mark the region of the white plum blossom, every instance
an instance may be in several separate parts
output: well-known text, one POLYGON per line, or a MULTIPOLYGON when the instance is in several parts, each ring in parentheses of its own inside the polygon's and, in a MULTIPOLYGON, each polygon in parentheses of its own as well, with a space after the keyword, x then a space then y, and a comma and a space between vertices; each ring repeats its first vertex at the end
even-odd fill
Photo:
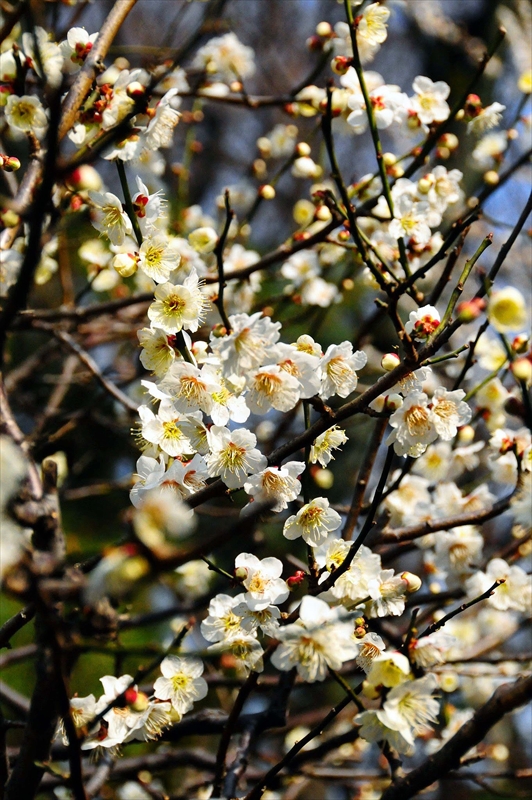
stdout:
POLYGON ((337 449, 347 442, 348 438, 345 432, 337 426, 333 426, 315 439, 311 447, 310 454, 310 463, 314 463, 318 462, 322 467, 326 467, 334 457, 331 450, 337 449))
POLYGON ((407 395, 402 406, 393 413, 389 421, 394 431, 388 436, 387 444, 394 444, 394 450, 399 455, 408 455, 416 457, 422 454, 428 445, 438 437, 435 425, 433 412, 428 406, 429 399, 424 392, 415 392, 407 395))
POLYGON ((411 99, 411 104, 421 123, 425 125, 429 125, 434 122, 442 122, 448 118, 450 110, 447 100, 450 93, 450 88, 448 84, 443 81, 434 82, 426 76, 417 76, 413 83, 413 88, 416 94, 411 99))
POLYGON ((498 102, 495 102, 484 108, 468 122, 467 128, 467 132, 477 135, 482 134, 498 125, 502 118, 502 113, 507 107, 498 102))
POLYGON ((138 409, 142 422, 142 435, 146 441, 159 446, 163 452, 172 457, 193 453, 193 448, 190 441, 183 431, 180 424, 184 419, 176 410, 172 403, 167 401, 162 401, 156 416, 146 405, 138 409))
POLYGON ((237 79, 249 77, 255 73, 254 53, 253 49, 241 43, 234 33, 230 32, 222 36, 213 38, 198 50, 192 64, 194 69, 204 69, 209 76, 217 77, 221 81, 231 82, 237 79))
POLYGON ((246 314, 239 314, 228 317, 231 325, 231 334, 217 338, 212 335, 210 342, 213 352, 220 360, 224 376, 239 375, 244 375, 250 370, 258 368, 262 364, 267 363, 268 356, 272 345, 278 341, 279 337, 280 323, 273 323, 268 317, 264 317, 260 311, 250 316, 246 314))
POLYGON ((242 586, 247 590, 242 599, 248 606, 251 611, 260 611, 272 604, 282 604, 287 598, 290 592, 286 583, 280 576, 283 568, 282 562, 278 558, 270 557, 261 560, 249 553, 241 553, 235 560, 235 576, 241 580, 242 586))
POLYGON ((386 23, 390 14, 390 9, 378 3, 372 3, 364 8, 357 25, 357 36, 371 45, 380 45, 387 39, 387 27, 386 23))
POLYGON ((174 461, 165 473, 160 482, 161 489, 175 490, 184 500, 189 495, 194 493, 204 488, 208 475, 207 465, 201 455, 196 453, 191 460, 184 462, 178 459, 174 461))
POLYGON ((193 332, 197 331, 205 310, 205 299, 199 287, 200 282, 194 269, 181 285, 174 285, 169 282, 163 283, 154 290, 155 300, 148 309, 148 316, 153 325, 160 328, 167 333, 174 334, 180 331, 184 328, 193 332))
POLYGON ((130 499, 132 503, 136 508, 140 508, 146 494, 153 488, 160 486, 162 480, 165 472, 165 464, 162 456, 157 460, 151 457, 142 455, 138 460, 136 466, 136 473, 140 479, 134 485, 130 493, 130 499))
POLYGON ((289 502, 297 498, 301 490, 301 484, 298 478, 306 468, 304 462, 291 461, 286 463, 280 467, 271 466, 257 474, 250 477, 244 485, 244 489, 248 495, 252 496, 255 501, 268 503, 272 503, 272 510, 277 512, 285 509, 289 502))
POLYGON ((521 566, 515 564, 510 566, 503 558, 495 558, 488 562, 485 572, 477 571, 465 582, 469 597, 476 597, 485 592, 498 580, 503 581, 492 593, 487 602, 494 608, 500 611, 514 611, 531 613, 532 607, 532 584, 529 576, 521 566))
POLYGON ((5 117, 10 126, 16 130, 24 132, 34 132, 37 136, 41 136, 44 132, 48 123, 46 113, 39 99, 32 95, 28 95, 18 96, 13 94, 8 97, 5 109, 5 117))
POLYGON ((320 395, 324 400, 336 394, 340 397, 345 398, 355 390, 358 382, 356 371, 361 369, 366 365, 367 357, 363 351, 354 351, 351 342, 346 341, 338 345, 330 345, 324 355, 320 364, 322 374, 320 395))
POLYGON ((158 103, 155 108, 155 113, 143 134, 142 143, 148 150, 157 150, 160 148, 168 148, 172 145, 174 128, 178 124, 181 114, 173 106, 177 100, 178 88, 171 88, 165 94, 158 103))
POLYGON ((272 656, 271 662, 278 670, 287 671, 296 666, 299 675, 307 682, 323 681, 327 675, 328 668, 338 670, 344 662, 357 656, 357 646, 351 635, 351 624, 340 620, 336 611, 328 606, 323 600, 306 595, 301 602, 299 618, 296 622, 281 628, 278 634, 281 643, 272 656))
POLYGON ((429 204, 425 201, 416 202, 410 195, 403 193, 397 199, 394 203, 394 218, 389 225, 389 232, 396 240, 404 237, 413 238, 420 245, 424 245, 429 241, 431 234, 430 228, 426 221, 429 204))
POLYGON ((99 232, 105 234, 113 245, 123 245, 127 236, 133 235, 133 229, 131 221, 123 209, 122 203, 117 196, 109 192, 103 193, 90 190, 89 195, 93 205, 92 224, 99 232))
POLYGON ((295 345, 290 345, 278 342, 275 348, 275 356, 277 365, 284 371, 296 378, 299 383, 300 389, 300 396, 305 399, 312 397, 319 392, 321 375, 320 368, 320 360, 318 356, 302 351, 295 345))
POLYGON ((208 687, 205 679, 201 677, 203 670, 203 664, 200 659, 190 657, 182 658, 177 656, 169 655, 162 662, 160 666, 162 677, 157 678, 154 684, 154 694, 156 698, 163 700, 170 700, 173 707, 181 716, 191 709, 194 703, 202 699, 207 695, 208 687))
MULTIPOLYGON (((139 250, 138 257, 138 266, 146 275, 157 283, 163 283, 168 281, 171 273, 179 267, 181 257, 178 249, 173 246, 173 241, 162 234, 159 234, 152 237, 145 238, 139 250)), ((203 304, 203 295, 201 300, 203 304)))
POLYGON ((462 390, 448 391, 440 386, 435 392, 432 398, 432 404, 433 420, 436 431, 441 439, 447 442, 456 436, 458 427, 465 425, 470 421, 472 414, 470 407, 463 400, 466 393, 462 390))
POLYGON ((296 515, 291 516, 286 520, 283 530, 283 535, 290 540, 302 537, 306 544, 316 548, 323 543, 329 534, 338 529, 341 523, 341 517, 334 509, 329 508, 329 501, 325 498, 318 497, 302 507, 296 515))
MULTIPOLYGON (((394 122, 401 123, 406 119, 408 98, 404 93, 400 91, 400 87, 393 85, 382 85, 372 90, 369 95, 377 128, 382 129, 389 128, 394 122)), ((362 94, 351 94, 346 103, 351 110, 347 118, 347 122, 357 134, 362 133, 366 130, 368 123, 368 116, 366 107, 362 94)))
POLYGON ((140 360, 145 369, 149 370, 159 377, 163 376, 168 370, 176 358, 176 354, 174 349, 170 344, 168 336, 162 329, 155 327, 143 328, 137 332, 138 339, 142 349, 140 355, 140 360))
POLYGON ((205 639, 210 642, 219 642, 239 632, 241 628, 242 620, 242 615, 236 610, 242 602, 243 595, 241 594, 235 597, 223 594, 218 594, 210 602, 208 611, 208 615, 201 623, 201 632, 205 639))
POLYGON ((251 373, 248 379, 248 391, 246 397, 246 403, 253 414, 265 414, 272 408, 282 411, 288 411, 295 406, 300 397, 300 384, 298 380, 276 363, 262 367, 258 370, 251 373))
POLYGON ((261 471, 267 466, 267 459, 255 446, 257 442, 255 435, 244 429, 239 429, 231 432, 225 427, 213 425, 207 434, 210 452, 206 457, 210 477, 219 477, 229 489, 236 489, 242 487, 247 480, 247 476, 261 471))
POLYGON ((66 72, 71 73, 78 72, 98 37, 98 33, 88 34, 84 27, 73 27, 68 32, 66 40, 60 43, 59 47, 64 60, 64 68, 66 72))

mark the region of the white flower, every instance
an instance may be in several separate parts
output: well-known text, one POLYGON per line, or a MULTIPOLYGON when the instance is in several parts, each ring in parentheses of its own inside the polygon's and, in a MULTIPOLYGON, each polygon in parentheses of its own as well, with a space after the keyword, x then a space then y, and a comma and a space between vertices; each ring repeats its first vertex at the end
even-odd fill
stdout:
POLYGON ((186 462, 176 459, 165 473, 160 482, 161 488, 177 491, 180 496, 184 498, 204 488, 208 474, 207 467, 203 458, 197 452, 192 459, 186 462))
POLYGON ((143 144, 150 150, 156 150, 160 148, 167 148, 172 145, 174 129, 179 121, 181 114, 172 107, 172 103, 176 102, 178 92, 177 88, 171 88, 161 99, 155 108, 155 112, 146 129, 143 136, 143 144))
POLYGON ((246 314, 239 314, 230 316, 231 334, 217 338, 211 334, 210 343, 214 354, 221 360, 223 375, 229 377, 234 374, 238 376, 243 375, 267 362, 268 353, 272 345, 278 341, 281 324, 272 322, 268 317, 264 317, 260 311, 250 316, 246 314))
POLYGON ((448 118, 450 111, 448 104, 446 100, 450 92, 450 88, 448 84, 443 81, 434 82, 427 77, 421 76, 417 76, 413 83, 413 87, 416 94, 411 100, 413 109, 417 114, 422 124, 429 125, 434 122, 442 122, 448 118))
POLYGON ((305 250, 305 249, 291 255, 283 264, 281 268, 281 275, 285 278, 291 281, 294 287, 299 287, 310 278, 318 276, 321 272, 318 255, 315 250, 305 250))
MULTIPOLYGON (((149 277, 157 283, 163 283, 168 281, 170 274, 179 267, 181 257, 172 239, 168 239, 165 235, 160 234, 149 238, 145 238, 140 248, 138 258, 138 267, 149 277)), ((204 301, 202 295, 201 299, 202 305, 204 301)))
POLYGON ((166 333, 159 328, 144 328, 138 331, 137 334, 142 349, 140 355, 140 360, 145 369, 152 371, 155 375, 161 377, 166 373, 174 361, 176 356, 175 351, 170 344, 166 333))
MULTIPOLYGON (((251 610, 245 602, 240 602, 235 608, 235 612, 241 615, 241 625, 243 630, 248 633, 254 634, 259 628, 267 635, 273 637, 277 637, 280 628, 279 621, 281 617, 281 611, 274 605, 268 605, 266 608, 258 610, 251 610)), ((242 598, 242 595, 237 596, 242 598)))
POLYGON ((467 129, 467 133, 473 133, 476 135, 484 133, 492 128, 496 127, 500 122, 502 118, 502 113, 507 107, 498 102, 495 102, 484 108, 472 119, 468 122, 467 129))
POLYGON ((199 280, 196 272, 194 269, 181 285, 174 285, 168 282, 159 285, 155 290, 155 300, 148 309, 148 316, 154 326, 159 327, 167 333, 175 334, 184 328, 193 332, 197 331, 205 310, 205 299, 199 287, 199 280))
MULTIPOLYGON (((133 109, 135 104, 134 100, 128 93, 128 85, 145 78, 148 74, 139 69, 130 71, 124 68, 113 83, 108 103, 103 112, 101 126, 103 130, 108 130, 116 125, 125 118, 128 113, 133 109)), ((105 72, 103 75, 105 80, 105 72)))
POLYGON ((208 440, 211 452, 206 458, 210 477, 215 477, 219 476, 229 489, 235 489, 243 486, 249 474, 259 472, 267 466, 267 459, 255 446, 257 442, 255 435, 248 430, 242 429, 231 431, 224 427, 213 425, 208 433, 208 440))
POLYGON ((448 441, 452 439, 456 436, 458 427, 465 425, 470 421, 472 414, 471 410, 467 404, 462 400, 466 393, 462 390, 448 391, 444 388, 440 387, 434 393, 432 400, 433 421, 436 430, 441 439, 448 441))
POLYGON ((35 27, 31 33, 22 33, 22 40, 23 50, 31 64, 31 68, 42 77, 42 69, 48 83, 54 88, 59 87, 62 79, 63 59, 63 55, 60 46, 50 40, 47 31, 40 27, 35 27), (38 54, 35 51, 37 48, 38 54))
POLYGON ((307 682, 323 681, 327 675, 328 668, 338 670, 344 662, 355 657, 358 649, 351 635, 351 624, 344 622, 340 622, 336 611, 328 606, 323 600, 305 595, 300 606, 300 617, 297 622, 281 628, 278 634, 281 643, 272 656, 272 663, 278 670, 287 671, 296 666, 299 675, 307 682))
POLYGON ((331 450, 337 449, 348 441, 348 438, 344 431, 337 426, 333 426, 315 439, 311 447, 310 456, 310 463, 314 463, 318 462, 322 467, 326 467, 334 457, 331 450))
MULTIPOLYGON (((149 385, 150 393, 159 398, 169 397, 173 400, 177 410, 186 413, 194 412, 199 409, 209 414, 213 404, 212 392, 216 392, 218 385, 209 372, 183 361, 175 361, 171 366, 161 382, 158 391, 149 385)), ((144 381, 143 385, 148 386, 148 382, 144 381)))
POLYGON ((145 695, 139 693, 139 701, 133 705, 146 705, 145 708, 129 715, 128 720, 131 729, 129 734, 124 741, 128 742, 136 740, 145 741, 150 741, 158 739, 161 735, 165 728, 169 727, 173 721, 171 715, 172 704, 168 702, 156 702, 147 700, 145 695))
POLYGON ((529 612, 532 607, 532 586, 529 575, 518 565, 510 565, 504 560, 500 558, 494 558, 488 564, 485 572, 476 572, 466 582, 467 593, 471 597, 479 596, 489 589, 499 579, 505 581, 496 588, 488 599, 490 605, 500 611, 510 611, 529 612))
POLYGON ((250 477, 244 485, 244 491, 253 497, 255 501, 272 503, 272 510, 276 512, 284 510, 291 501, 296 499, 301 489, 301 482, 296 478, 303 473, 305 466, 304 462, 288 462, 280 467, 272 466, 257 474, 250 477))
POLYGON ((282 604, 289 595, 289 590, 285 581, 280 578, 283 567, 282 563, 278 558, 270 557, 260 560, 254 555, 247 553, 241 553, 235 560, 235 576, 245 575, 241 581, 246 590, 243 599, 252 611, 260 611, 266 608, 271 604, 282 604))
POLYGON ((367 605, 367 614, 369 618, 382 617, 390 615, 399 616, 403 613, 405 607, 406 597, 408 590, 408 582, 403 579, 402 575, 394 575, 394 569, 387 569, 379 572, 376 577, 368 581, 368 593, 372 600, 367 605))
POLYGON ((394 412, 389 421, 391 426, 395 429, 388 437, 386 444, 394 444, 394 450, 399 455, 409 455, 416 458, 425 451, 427 445, 436 439, 438 435, 435 426, 433 413, 428 407, 428 398, 426 394, 421 392, 414 392, 406 397, 402 406, 394 412))
POLYGON ((475 569, 474 565, 481 556, 484 542, 482 535, 474 525, 465 525, 443 532, 437 532, 435 538, 436 542, 434 564, 444 573, 449 572, 459 576, 471 573, 475 569))
POLYGON ((361 351, 353 352, 353 348, 350 342, 345 341, 339 345, 330 345, 327 350, 321 362, 322 378, 320 397, 326 399, 335 394, 345 399, 357 387, 358 377, 355 371, 363 368, 368 360, 365 353, 361 351))
POLYGON ((83 64, 87 56, 91 50, 98 36, 98 33, 90 34, 82 27, 73 27, 68 32, 66 40, 60 43, 59 47, 64 60, 64 68, 66 72, 71 73, 77 72, 83 64))
POLYGON ((183 431, 180 424, 183 419, 170 401, 162 401, 156 416, 147 406, 141 406, 138 411, 142 421, 142 435, 146 441, 157 445, 172 458, 186 454, 193 455, 193 446, 183 431))
POLYGON ((241 604, 243 595, 241 594, 236 597, 231 597, 224 594, 218 594, 210 601, 209 608, 209 614, 201 623, 201 632, 205 639, 210 642, 215 642, 222 641, 240 632, 242 621, 242 615, 235 609, 241 604))
MULTIPOLYGON (((348 570, 337 578, 329 592, 321 596, 327 599, 334 599, 341 602, 346 608, 350 609, 358 606, 369 598, 369 583, 377 577, 381 569, 381 560, 379 555, 372 553, 370 549, 363 545, 359 549, 350 565, 348 570)), ((353 543, 338 539, 332 539, 332 541, 324 543, 325 553, 325 566, 329 572, 341 565, 351 549, 353 543)), ((322 554, 317 551, 316 556, 320 564, 322 554)), ((320 577, 320 582, 327 578, 326 572, 320 577)))
POLYGON ((368 672, 367 679, 369 683, 375 686, 381 685, 390 688, 398 686, 408 680, 411 673, 410 664, 406 656, 396 651, 381 654, 373 659, 370 670, 368 672))
POLYGON ((472 153, 472 157, 479 169, 484 170, 492 169, 498 164, 501 159, 502 155, 508 147, 508 137, 506 131, 500 131, 489 133, 480 139, 472 153))
POLYGON ((410 195, 403 193, 394 201, 394 218, 390 223, 388 228, 390 235, 397 239, 403 238, 404 236, 415 239, 416 243, 421 246, 426 244, 430 240, 431 234, 430 228, 426 221, 427 214, 429 207, 428 203, 424 201, 418 202, 413 199, 410 195))
POLYGON ((320 360, 318 356, 302 351, 295 346, 282 343, 278 343, 275 347, 276 354, 275 357, 277 365, 285 372, 296 378, 299 383, 300 389, 300 396, 305 399, 312 397, 319 391, 321 374, 320 369, 320 360))
POLYGON ((23 260, 23 254, 16 250, 11 249, 2 252, 0 259, 0 297, 6 297, 11 286, 16 283, 23 260))
MULTIPOLYGON (((401 92, 399 86, 391 85, 383 85, 371 90, 369 96, 374 115, 377 128, 386 129, 395 122, 400 123, 406 119, 408 98, 405 94, 401 92)), ((347 118, 347 122, 358 135, 366 130, 368 123, 368 114, 363 95, 358 93, 350 95, 347 102, 348 107, 352 110, 347 118)))
POLYGON ((523 295, 518 289, 512 286, 508 286, 500 290, 493 292, 490 297, 487 312, 490 322, 498 332, 503 333, 520 330, 527 324, 527 304, 523 295))
POLYGON ((163 700, 170 700, 173 707, 181 715, 190 710, 194 703, 202 699, 207 695, 208 689, 207 683, 201 676, 203 672, 203 664, 200 659, 189 657, 185 658, 169 655, 162 662, 160 666, 162 677, 157 678, 154 684, 154 694, 156 698, 163 700))
POLYGON ((10 95, 7 100, 5 111, 6 120, 12 128, 25 132, 31 131, 40 136, 47 127, 47 119, 45 111, 40 101, 36 96, 24 95, 20 97, 16 95, 10 95))
POLYGON ((418 680, 408 681, 394 687, 387 695, 383 708, 383 712, 377 711, 377 716, 388 727, 399 732, 413 746, 413 735, 419 735, 427 731, 429 723, 436 723, 439 710, 439 702, 432 697, 432 693, 437 687, 436 677, 432 673, 418 680))
POLYGON ((369 632, 361 638, 356 638, 356 645, 360 648, 355 660, 357 664, 364 672, 368 673, 371 668, 374 659, 378 657, 385 649, 385 644, 382 638, 377 634, 373 632, 369 632))
POLYGON ((302 305, 315 305, 324 308, 326 308, 332 304, 341 301, 341 294, 335 284, 327 281, 320 277, 316 277, 304 282, 300 292, 301 300, 302 305))
POLYGON ((263 670, 263 659, 264 651, 255 634, 250 634, 241 630, 208 647, 208 652, 229 652, 235 660, 235 664, 236 670, 246 676, 252 671, 261 673, 263 670))
POLYGON ((386 23, 390 14, 390 10, 379 3, 372 3, 364 8, 356 29, 357 37, 362 39, 370 45, 380 45, 387 39, 387 28, 386 23))
POLYGON ((101 233, 106 234, 113 245, 123 245, 126 237, 132 235, 133 231, 132 224, 128 216, 123 210, 122 204, 118 197, 110 192, 102 193, 94 191, 90 191, 89 196, 95 208, 93 215, 92 222, 93 226, 101 233))
POLYGON ((288 518, 284 524, 283 534, 288 540, 293 540, 301 536, 308 546, 316 547, 323 543, 329 534, 338 529, 341 523, 341 517, 337 512, 329 508, 329 501, 325 498, 318 497, 302 507, 297 514, 288 518))
POLYGON ((300 385, 297 379, 277 365, 273 364, 262 367, 248 377, 248 391, 246 397, 246 403, 252 413, 259 414, 264 414, 274 408, 280 411, 287 411, 294 407, 300 398, 300 385))
POLYGON ((241 43, 234 33, 230 32, 222 36, 213 38, 198 50, 192 64, 192 68, 203 69, 211 76, 215 76, 224 81, 229 82, 239 79, 249 77, 255 73, 254 54, 253 49, 241 43))
POLYGON ((409 740, 411 738, 406 731, 401 732, 397 731, 390 727, 387 717, 382 710, 368 710, 358 714, 355 718, 355 722, 360 725, 359 736, 367 742, 386 742, 395 750, 400 754, 412 755, 415 749, 409 740), (406 732, 406 736, 402 734, 406 732))
POLYGON ((409 657, 415 664, 424 668, 429 668, 437 664, 441 664, 445 663, 445 654, 449 649, 455 645, 457 641, 455 637, 441 631, 437 631, 432 634, 419 639, 413 639, 409 647, 409 657))
POLYGON ((160 484, 165 472, 165 465, 162 456, 157 460, 148 456, 141 456, 138 460, 136 466, 136 472, 139 478, 131 490, 130 495, 130 499, 133 505, 137 508, 141 508, 146 493, 160 484))
POLYGON ((322 169, 320 165, 316 163, 313 159, 307 156, 303 156, 296 159, 293 163, 291 170, 292 175, 297 178, 306 179, 318 179, 322 173, 322 169))

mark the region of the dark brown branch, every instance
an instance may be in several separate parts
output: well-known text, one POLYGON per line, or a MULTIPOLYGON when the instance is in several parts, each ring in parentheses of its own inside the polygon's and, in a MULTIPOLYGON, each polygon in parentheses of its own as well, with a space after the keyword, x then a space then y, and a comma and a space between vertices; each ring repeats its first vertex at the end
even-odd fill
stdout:
POLYGON ((528 676, 511 683, 504 684, 498 688, 487 703, 478 710, 474 715, 441 749, 404 777, 399 779, 386 790, 382 796, 382 800, 408 800, 437 780, 444 778, 449 771, 458 769, 463 755, 482 741, 490 729, 509 712, 529 702, 532 698, 532 676, 528 676))

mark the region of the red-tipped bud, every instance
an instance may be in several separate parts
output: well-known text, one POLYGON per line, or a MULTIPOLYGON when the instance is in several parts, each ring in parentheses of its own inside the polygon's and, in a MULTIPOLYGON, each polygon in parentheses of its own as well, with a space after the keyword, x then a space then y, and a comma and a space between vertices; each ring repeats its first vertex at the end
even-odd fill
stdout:
POLYGON ((486 301, 482 298, 474 298, 470 300, 462 302, 457 306, 457 313, 461 322, 468 323, 477 319, 486 307, 486 301))
POLYGON ((352 59, 344 56, 336 56, 331 63, 331 67, 334 72, 339 75, 344 75, 352 64, 352 59))
POLYGON ((304 581, 306 576, 304 571, 298 569, 293 575, 287 578, 286 582, 289 588, 291 589, 299 585, 304 581))

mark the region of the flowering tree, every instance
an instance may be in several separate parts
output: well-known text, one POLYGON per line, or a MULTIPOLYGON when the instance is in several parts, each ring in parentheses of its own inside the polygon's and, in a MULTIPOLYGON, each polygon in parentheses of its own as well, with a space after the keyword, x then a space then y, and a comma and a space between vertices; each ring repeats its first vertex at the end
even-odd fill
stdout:
POLYGON ((419 73, 407 87, 368 66, 386 50, 388 33, 406 19, 442 42, 459 27, 432 3, 331 3, 307 43, 312 61, 308 76, 282 92, 250 93, 262 65, 224 16, 231 2, 183 3, 176 20, 186 33, 179 47, 130 48, 132 64, 115 48, 136 0, 116 0, 95 32, 84 4, 40 9, 22 1, 4 4, 0 61, 2 119, 1 350, 1 578, 5 610, 0 635, 6 679, 0 685, 1 798, 121 798, 394 798, 446 796, 450 784, 522 797, 530 771, 522 768, 522 710, 532 695, 526 634, 532 603, 530 578, 532 426, 529 308, 522 292, 528 253, 522 244, 532 199, 520 202, 509 224, 490 219, 492 201, 528 170, 532 73, 515 32, 531 21, 522 3, 500 7, 518 58, 506 104, 481 98, 485 73, 510 61, 503 29, 494 30, 479 58, 479 40, 460 32, 464 52, 477 54, 462 88, 419 73), (209 109, 234 107, 256 123, 247 184, 226 187, 210 210, 193 203, 194 172, 209 109), (274 128, 262 126, 264 108, 277 112, 274 128), (356 161, 362 151, 371 161, 367 174, 356 161))

